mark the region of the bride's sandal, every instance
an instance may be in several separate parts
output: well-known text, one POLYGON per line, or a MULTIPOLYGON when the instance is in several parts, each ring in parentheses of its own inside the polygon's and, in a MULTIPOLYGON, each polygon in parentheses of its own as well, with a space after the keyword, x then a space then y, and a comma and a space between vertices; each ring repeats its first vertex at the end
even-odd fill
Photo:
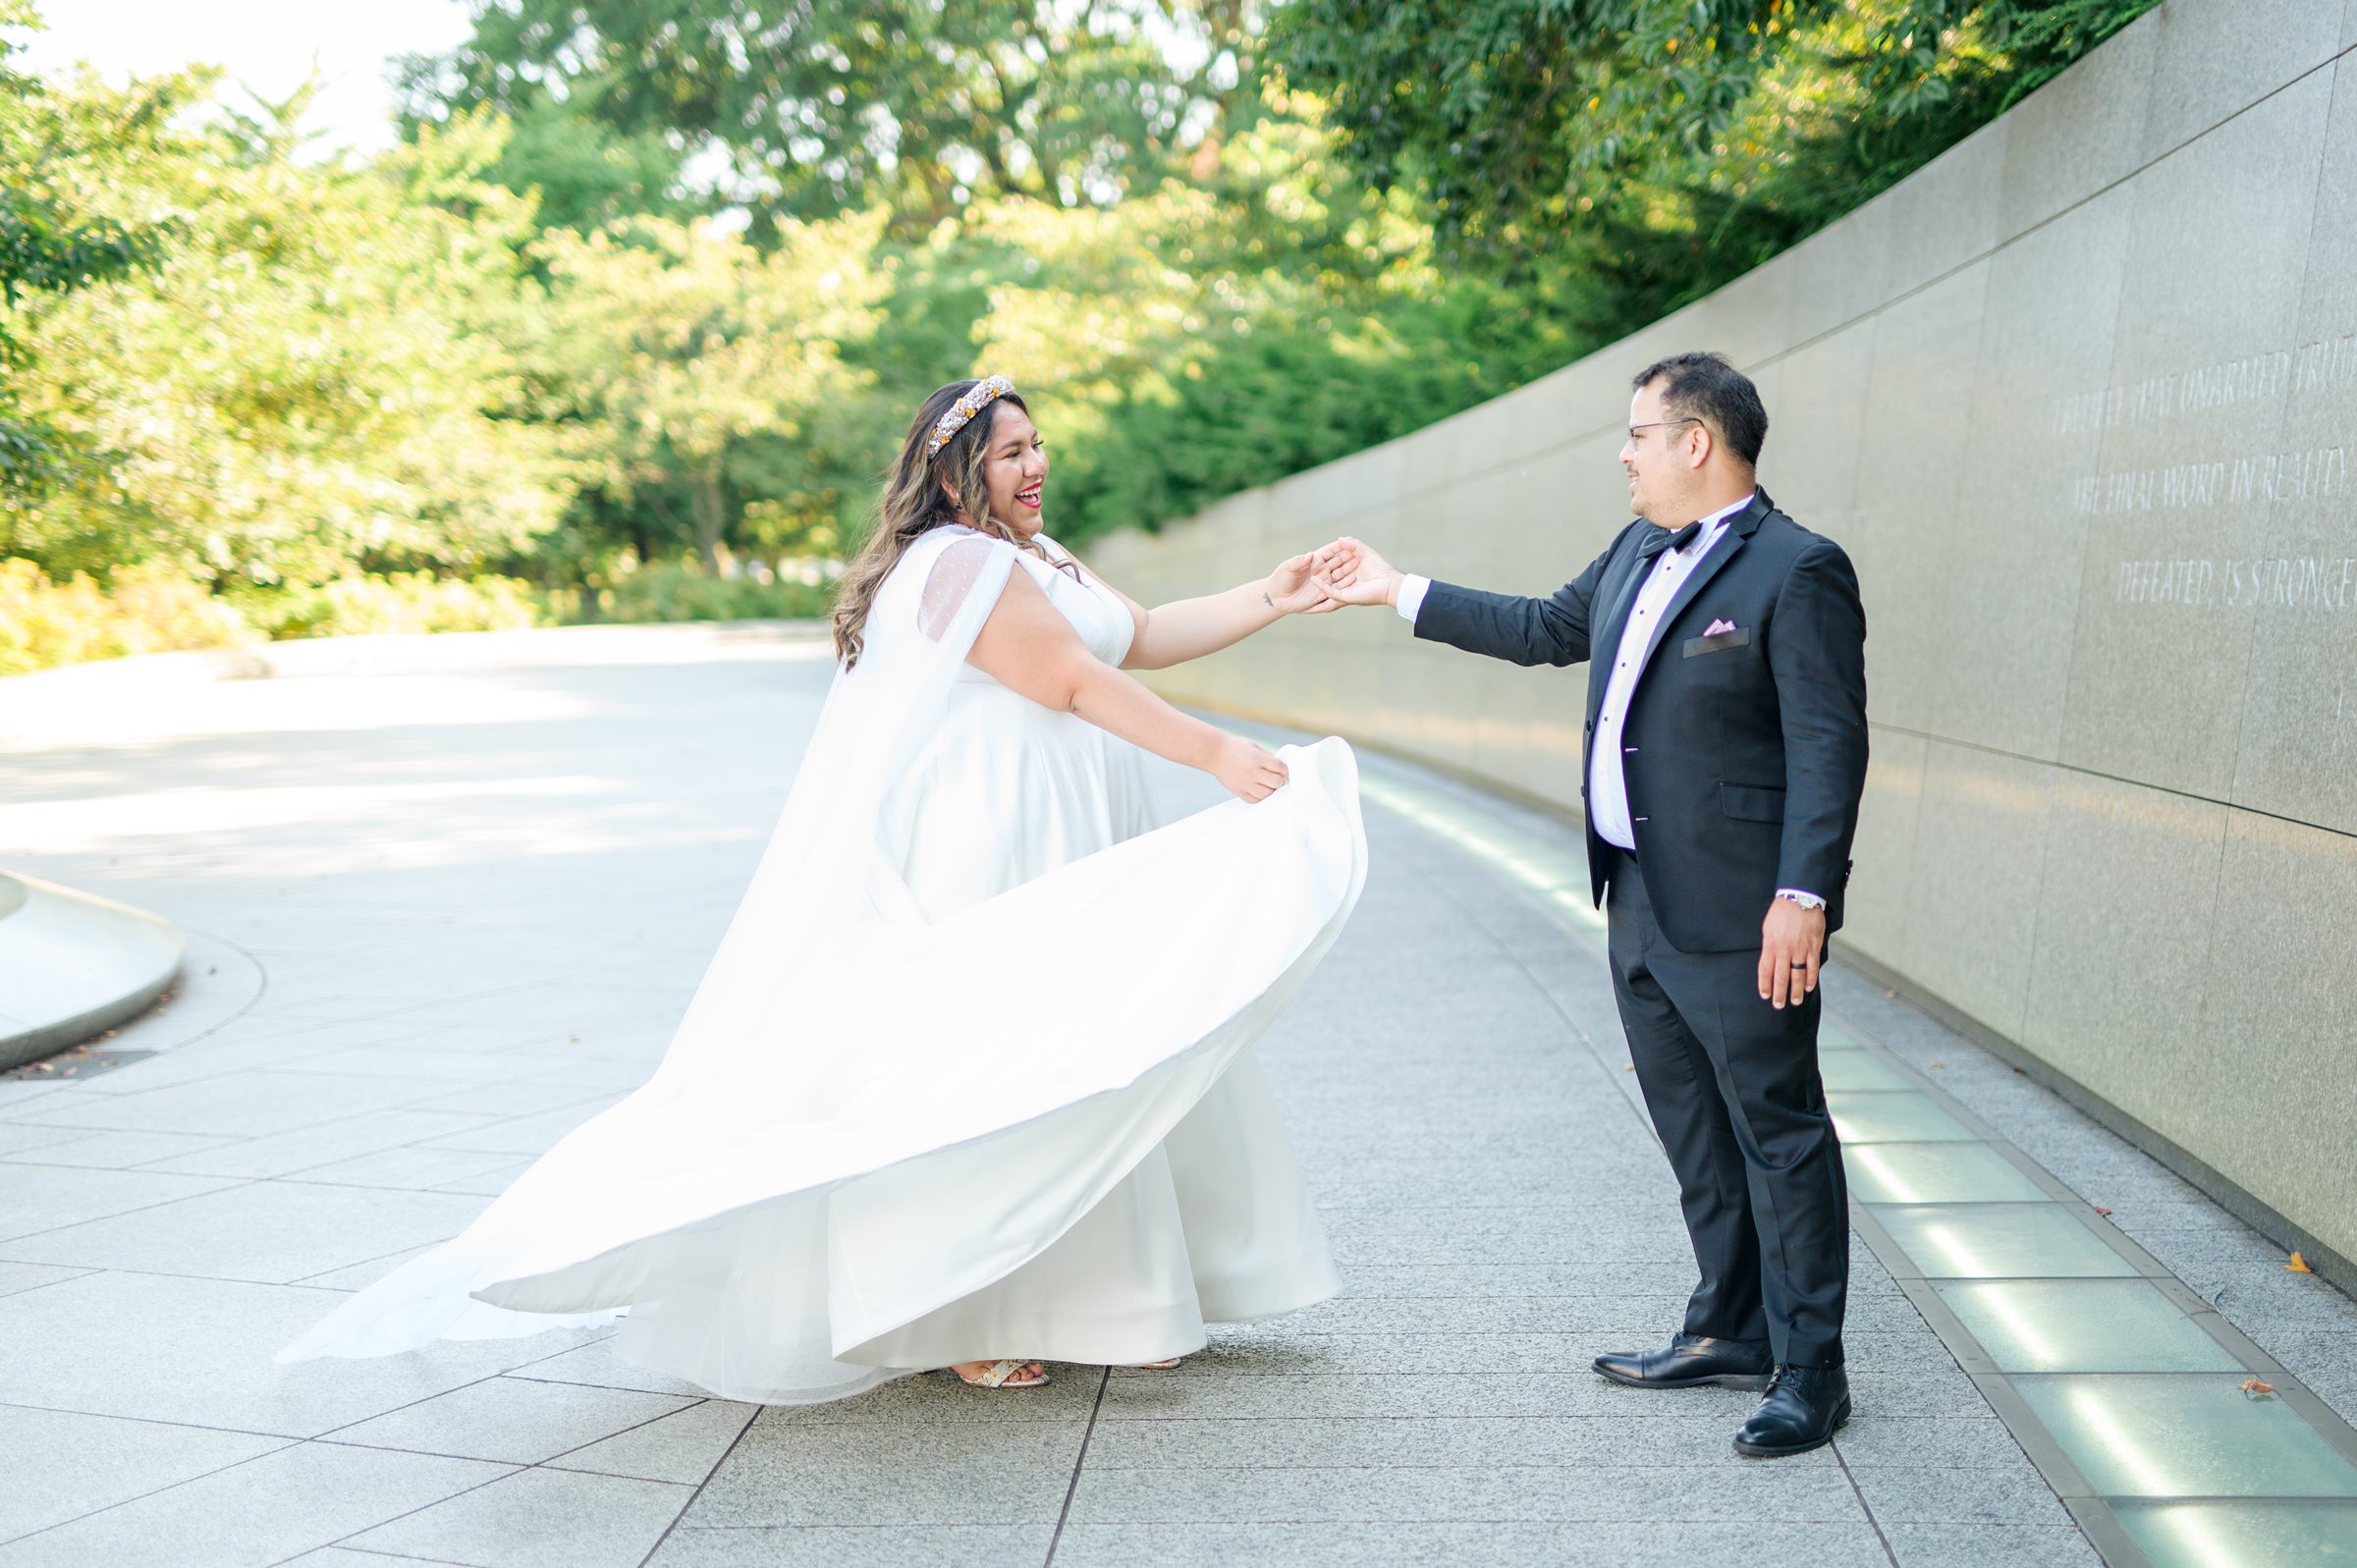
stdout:
POLYGON ((1176 1369, 1181 1364, 1183 1357, 1175 1357, 1134 1365, 1128 1370, 1144 1370, 1159 1371, 1176 1369))
POLYGON ((1049 1380, 1045 1369, 1035 1360, 1020 1358, 1008 1358, 993 1362, 982 1371, 970 1376, 957 1366, 944 1368, 969 1386, 993 1389, 1020 1389, 1044 1386, 1049 1380), (1016 1376, 1027 1368, 1039 1368, 1029 1377, 1016 1376))

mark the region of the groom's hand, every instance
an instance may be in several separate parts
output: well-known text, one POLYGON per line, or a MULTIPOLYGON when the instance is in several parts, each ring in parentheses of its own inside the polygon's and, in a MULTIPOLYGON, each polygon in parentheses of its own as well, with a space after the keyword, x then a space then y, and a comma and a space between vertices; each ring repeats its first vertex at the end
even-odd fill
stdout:
POLYGON ((1382 604, 1396 607, 1401 574, 1372 550, 1353 538, 1343 537, 1314 553, 1316 579, 1329 597, 1342 604, 1364 606, 1382 604))
POLYGON ((1788 898, 1773 898, 1763 925, 1763 945, 1758 973, 1760 997, 1781 1010, 1788 1004, 1796 1006, 1817 988, 1826 933, 1826 915, 1824 909, 1808 909, 1788 898))

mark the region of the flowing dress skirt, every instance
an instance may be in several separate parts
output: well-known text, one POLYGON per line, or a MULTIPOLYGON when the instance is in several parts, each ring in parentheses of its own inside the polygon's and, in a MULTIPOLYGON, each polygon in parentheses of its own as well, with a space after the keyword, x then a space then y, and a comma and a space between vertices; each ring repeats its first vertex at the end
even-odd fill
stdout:
MULTIPOLYGON (((1323 1235, 1253 1050, 1247 1046, 1167 1137, 1064 1235, 1007 1277, 846 1353, 846 1360, 882 1367, 926 1367, 1010 1356, 1088 1363, 1136 1363, 1186 1354, 1205 1344, 1205 1322, 1242 1322, 1287 1313, 1331 1297, 1340 1286, 1323 1235)), ((939 920, 1158 826, 1141 753, 1076 718, 1042 708, 983 677, 958 682, 941 731, 887 806, 905 883, 929 919, 939 920)), ((1060 984, 1058 954, 1009 955, 1030 966, 1044 994, 1060 984)))

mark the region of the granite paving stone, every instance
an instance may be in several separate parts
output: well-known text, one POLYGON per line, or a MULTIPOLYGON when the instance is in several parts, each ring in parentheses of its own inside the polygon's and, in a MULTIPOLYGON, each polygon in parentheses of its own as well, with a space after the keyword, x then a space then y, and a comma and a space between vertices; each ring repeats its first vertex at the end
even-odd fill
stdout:
MULTIPOLYGON (((896 1379, 851 1398, 818 1405, 765 1407, 758 1419, 761 1425, 858 1427, 978 1423, 988 1425, 1085 1423, 1098 1405, 1105 1379, 1101 1369, 1050 1364, 1048 1385, 1021 1391, 1021 1399, 1009 1399, 1003 1393, 967 1387, 944 1373, 896 1379)), ((539 1375, 539 1368, 524 1369, 525 1376, 539 1375)))
POLYGON ((552 1467, 688 1485, 701 1484, 753 1421, 759 1407, 716 1399, 708 1399, 631 1429, 565 1452, 546 1462, 552 1467))
POLYGON ((1696 1568, 1696 1564, 1742 1563, 1747 1568, 1887 1568, 1891 1560, 1874 1529, 1864 1522, 1842 1525, 1754 1520, 1736 1524, 1656 1520, 1618 1524, 1490 1521, 1474 1524, 1416 1522, 1229 1523, 1068 1523, 1054 1559, 1059 1568, 1225 1568, 1245 1562, 1264 1568, 1450 1568, 1476 1562, 1488 1568, 1696 1568))
POLYGON ((257 1137, 310 1127, 363 1110, 390 1108, 424 1097, 442 1087, 432 1081, 372 1075, 304 1073, 257 1068, 167 1087, 115 1093, 85 1101, 47 1107, 37 1120, 56 1126, 257 1137))
POLYGON ((89 1271, 53 1266, 16 1263, 0 1263, 0 1296, 6 1296, 70 1279, 89 1271))
POLYGON ((406 1147, 486 1123, 494 1117, 487 1114, 402 1108, 352 1115, 330 1115, 313 1125, 265 1136, 227 1142, 199 1152, 174 1156, 151 1162, 150 1168, 165 1171, 261 1178, 300 1174, 370 1153, 406 1147))
POLYGON ((429 1244, 367 1259, 350 1266, 303 1277, 290 1282, 331 1290, 351 1291, 362 1288, 387 1274, 399 1264, 431 1249, 429 1244))
POLYGON ((350 1544, 363 1550, 380 1550, 478 1568, 631 1568, 644 1561, 690 1497, 690 1488, 656 1482, 544 1469, 526 1469, 350 1537, 350 1544))
POLYGON ((1615 1468, 1610 1466, 1497 1468, 1474 1465, 1427 1468, 1176 1470, 1085 1470, 1072 1499, 1070 1518, 1075 1523, 1133 1521, 1182 1523, 1207 1519, 1291 1523, 1326 1521, 1502 1520, 1618 1523, 1634 1519, 1863 1523, 1868 1519, 1854 1489, 1836 1466, 1752 1467, 1716 1474, 1706 1487, 1674 1467, 1615 1468))
POLYGON ((2070 1521, 2059 1499, 2025 1460, 2015 1465, 1947 1466, 1868 1465, 1844 1453, 1861 1497, 1877 1521, 1954 1524, 2069 1526, 2070 1521))
POLYGON ((683 1397, 496 1377, 330 1432, 327 1441, 525 1464, 538 1463, 646 1425, 689 1407, 683 1397))
POLYGON ((272 1357, 336 1303, 338 1293, 316 1289, 107 1271, 0 1298, 0 1343, 39 1347, 40 1354, 0 1356, 0 1402, 293 1436, 311 1436, 459 1386, 559 1349, 572 1333, 563 1330, 533 1339, 452 1342, 407 1356, 361 1361, 317 1360, 281 1368, 272 1357))
POLYGON ((287 1439, 166 1424, 0 1405, 0 1465, 4 1465, 8 1484, 0 1489, 0 1541, 10 1541, 259 1456, 285 1445, 287 1439))
POLYGON ((470 1219, 480 1205, 464 1196, 268 1181, 248 1183, 0 1244, 23 1261, 283 1283, 453 1235, 470 1219))
POLYGON ((1871 1419, 1855 1420, 1840 1433, 1835 1446, 1855 1471, 1871 1467, 1925 1468, 1938 1467, 1990 1468, 2027 1472, 2030 1462, 2006 1426, 1993 1415, 1894 1421, 1871 1419))
POLYGON ((389 1149, 304 1168, 300 1175, 306 1182, 413 1191, 453 1190, 444 1184, 466 1180, 491 1170, 511 1168, 516 1162, 509 1155, 409 1146, 389 1149))
POLYGON ((78 1167, 36 1166, 0 1162, 0 1256, 14 1257, 17 1244, 26 1238, 112 1216, 173 1203, 232 1185, 230 1179, 78 1167))
POLYGON ((1633 1390, 1607 1383, 1585 1368, 1554 1374, 1338 1374, 1329 1376, 1260 1375, 1245 1379, 1156 1378, 1116 1372, 1106 1395, 1106 1412, 1118 1416, 1220 1419, 1239 1417, 1576 1416, 1607 1415, 1632 1421, 1724 1411, 1731 1431, 1757 1402, 1757 1396, 1727 1389, 1633 1390))
POLYGON ((948 1525, 971 1522, 979 1510, 998 1522, 1054 1522, 1065 1504, 1085 1432, 1083 1422, 987 1422, 824 1428, 757 1422, 696 1497, 694 1522, 705 1526, 830 1524, 948 1525))
POLYGON ((509 1371, 515 1378, 693 1397, 703 1396, 705 1390, 667 1375, 641 1367, 618 1356, 612 1343, 612 1329, 581 1331, 588 1343, 569 1344, 552 1338, 553 1351, 521 1361, 509 1371))
POLYGON ((0 1160, 18 1161, 24 1153, 87 1135, 64 1128, 0 1121, 0 1160))
POLYGON ((1900 1568, 2099 1568, 2102 1558, 2075 1525, 1959 1525, 1951 1522, 1930 1523, 1893 1522, 1880 1527, 1900 1568))
POLYGON ((337 1541, 354 1531, 481 1486, 506 1474, 505 1467, 458 1459, 305 1443, 286 1447, 0 1545, 0 1568, 260 1568, 337 1541))
MULTIPOLYGON (((0 1152, 0 1158, 16 1163, 74 1165, 96 1168, 127 1169, 179 1156, 220 1147, 231 1139, 184 1134, 139 1132, 71 1132, 61 1128, 41 1129, 26 1128, 27 1133, 43 1132, 49 1134, 9 1152, 0 1152)), ((8 1139, 0 1134, 0 1151, 4 1151, 8 1139)))
MULTIPOLYGON (((1100 1419, 1091 1437, 1087 1468, 1113 1470, 1358 1468, 1463 1466, 1562 1468, 1572 1466, 1669 1466, 1694 1473, 1737 1469, 1748 1463, 1731 1452, 1731 1423, 1722 1414, 1673 1414, 1638 1421, 1608 1418, 1416 1417, 1305 1419, 1100 1419)), ((1829 1448, 1791 1461, 1797 1467, 1834 1467, 1836 1455, 1829 1448)))
MULTIPOLYGON (((754 1563, 766 1568, 840 1568, 847 1563, 871 1568, 1028 1568, 1045 1561, 1058 1537, 1052 1522, 1009 1525, 963 1524, 930 1526, 851 1525, 707 1528, 683 1524, 671 1532, 647 1562, 647 1568, 741 1568, 754 1563)), ((1130 1556, 1122 1560, 1133 1564, 1152 1559, 1130 1556)))

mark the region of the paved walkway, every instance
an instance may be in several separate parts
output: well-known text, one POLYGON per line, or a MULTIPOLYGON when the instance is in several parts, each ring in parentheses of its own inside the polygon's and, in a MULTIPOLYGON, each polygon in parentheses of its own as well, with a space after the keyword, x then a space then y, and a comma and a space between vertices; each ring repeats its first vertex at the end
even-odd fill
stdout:
MULTIPOLYGON (((606 638, 594 662, 200 686, 108 740, 106 724, 21 745, 0 776, 0 863, 166 913, 192 933, 192 977, 172 1006, 48 1075, 0 1082, 0 1564, 481 1565, 1360 1563, 2093 1564, 2097 1555, 1979 1391, 1871 1251, 1856 1248, 1851 1344, 1859 1416, 1833 1449, 1774 1465, 1737 1461, 1727 1447, 1750 1395, 1622 1391, 1584 1370, 1595 1349, 1660 1339, 1692 1277, 1668 1174, 1635 1101, 1601 967, 1539 900, 1375 793, 1369 890, 1343 941, 1263 1050, 1345 1271, 1345 1297, 1295 1319, 1216 1332, 1212 1349, 1171 1374, 1062 1368, 1047 1391, 992 1395, 919 1379, 839 1406, 755 1412, 636 1372, 585 1334, 444 1348, 392 1361, 273 1366, 269 1355, 344 1292, 458 1227, 536 1154, 646 1074, 717 939, 782 797, 829 671, 804 647, 606 638)), ((1915 1012, 1836 974, 1836 1002, 2085 1193, 2347 1415, 2357 1402, 2357 1311, 2156 1167, 1915 1012)), ((1173 776, 1173 800, 1211 797, 1173 776)))

